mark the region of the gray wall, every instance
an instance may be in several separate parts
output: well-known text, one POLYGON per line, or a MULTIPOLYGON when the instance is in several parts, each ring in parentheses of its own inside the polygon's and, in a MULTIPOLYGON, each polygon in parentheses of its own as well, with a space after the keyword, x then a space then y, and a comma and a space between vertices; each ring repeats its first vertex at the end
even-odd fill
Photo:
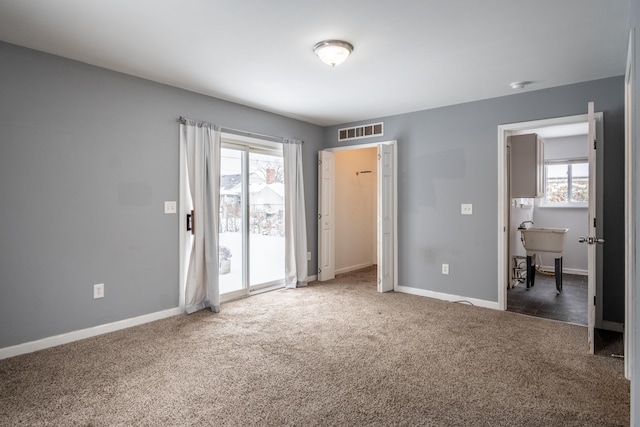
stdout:
MULTIPOLYGON (((178 306, 178 216, 163 214, 163 200, 179 200, 178 116, 182 115, 238 129, 304 140, 305 179, 309 248, 316 253, 316 155, 322 143, 322 128, 313 125, 4 43, 0 44, 0 348, 158 311, 178 306), (93 301, 92 288, 93 283, 105 283, 105 298, 93 301)), ((311 273, 317 269, 313 260, 308 266, 311 273)))
MULTIPOLYGON (((596 111, 604 112, 605 212, 603 235, 607 242, 604 251, 605 287, 603 320, 624 322, 624 211, 623 165, 624 131, 624 90, 622 77, 606 79, 412 113, 368 120, 361 123, 384 121, 384 136, 357 141, 351 144, 398 139, 398 205, 399 285, 497 302, 497 173, 498 157, 497 150, 497 125, 587 113, 588 101, 595 101, 596 111), (473 216, 460 216, 460 203, 473 203, 473 216), (441 274, 441 263, 450 263, 450 273, 447 277, 441 274)), ((348 145, 337 142, 337 129, 361 122, 324 128, 324 148, 348 145)))
MULTIPOLYGON (((309 250, 313 253, 309 274, 316 272, 317 149, 337 146, 337 126, 322 129, 313 125, 0 42, 0 242, 0 348, 178 306, 178 217, 163 214, 163 200, 178 200, 178 116, 182 115, 249 131, 303 139, 309 250), (92 284, 105 282, 105 299, 92 300, 92 284)), ((493 301, 497 301, 497 125, 502 124, 585 113, 587 101, 596 101, 596 110, 605 112, 605 214, 603 232, 605 239, 605 320, 624 321, 623 246, 623 78, 613 78, 378 119, 385 121, 385 136, 364 141, 399 140, 399 280, 402 285, 493 301), (460 203, 474 203, 474 216, 460 216, 460 203), (440 264, 450 263, 450 276, 440 275, 440 264)))

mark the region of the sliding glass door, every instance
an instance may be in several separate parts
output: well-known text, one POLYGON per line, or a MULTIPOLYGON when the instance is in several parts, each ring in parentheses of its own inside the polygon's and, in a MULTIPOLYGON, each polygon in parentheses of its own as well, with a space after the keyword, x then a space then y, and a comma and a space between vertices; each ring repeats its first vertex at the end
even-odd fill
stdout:
POLYGON ((220 293, 224 294, 245 289, 244 266, 245 262, 243 238, 245 231, 245 214, 246 196, 243 188, 244 164, 245 153, 240 150, 221 148, 221 157, 220 199, 219 236, 219 277, 220 293))
POLYGON ((249 283, 252 288, 256 288, 273 285, 284 280, 284 243, 284 187, 283 158, 272 154, 249 152, 249 228, 250 268, 249 283))
POLYGON ((253 291, 284 284, 284 184, 283 163, 281 147, 264 147, 223 142, 221 153, 220 210, 220 293, 231 297, 243 295, 253 291))

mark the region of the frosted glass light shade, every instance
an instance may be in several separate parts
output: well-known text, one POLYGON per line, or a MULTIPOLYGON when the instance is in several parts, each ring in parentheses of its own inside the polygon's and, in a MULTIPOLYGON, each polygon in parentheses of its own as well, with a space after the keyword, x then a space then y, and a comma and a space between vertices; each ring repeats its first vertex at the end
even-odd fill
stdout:
POLYGON ((315 45, 313 50, 324 63, 333 67, 342 63, 346 60, 353 50, 353 46, 349 43, 337 40, 328 40, 320 42, 315 45))

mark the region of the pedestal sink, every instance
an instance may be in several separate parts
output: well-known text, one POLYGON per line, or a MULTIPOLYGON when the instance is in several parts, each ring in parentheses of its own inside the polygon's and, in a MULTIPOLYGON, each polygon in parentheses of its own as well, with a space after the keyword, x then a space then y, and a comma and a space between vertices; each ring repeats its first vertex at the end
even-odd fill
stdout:
POLYGON ((534 256, 538 253, 550 253, 554 254, 555 262, 554 270, 556 281, 556 290, 559 295, 562 290, 562 254, 564 250, 565 236, 569 229, 563 228, 551 228, 531 227, 527 229, 523 228, 519 228, 521 235, 521 240, 526 251, 527 275, 527 290, 534 285, 535 273, 535 265, 534 256))

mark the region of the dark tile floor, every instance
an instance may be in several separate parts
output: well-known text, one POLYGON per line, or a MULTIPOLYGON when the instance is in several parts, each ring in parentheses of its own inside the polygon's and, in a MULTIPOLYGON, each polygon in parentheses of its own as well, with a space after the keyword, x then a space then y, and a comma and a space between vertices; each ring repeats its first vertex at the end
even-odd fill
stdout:
POLYGON ((527 291, 525 283, 518 283, 516 287, 507 290, 507 307, 508 311, 583 325, 587 325, 587 300, 588 296, 587 281, 587 276, 568 274, 563 274, 563 289, 561 294, 557 295, 554 276, 535 273, 535 285, 527 291))
MULTIPOLYGON (((559 296, 556 292, 555 283, 555 277, 536 273, 535 286, 526 291, 526 283, 520 283, 514 288, 507 290, 507 310, 513 312, 587 326, 587 276, 567 274, 563 274, 563 291, 559 296)), ((595 354, 608 357, 621 357, 624 353, 624 341, 622 333, 598 329, 595 329, 594 334, 595 354)))

